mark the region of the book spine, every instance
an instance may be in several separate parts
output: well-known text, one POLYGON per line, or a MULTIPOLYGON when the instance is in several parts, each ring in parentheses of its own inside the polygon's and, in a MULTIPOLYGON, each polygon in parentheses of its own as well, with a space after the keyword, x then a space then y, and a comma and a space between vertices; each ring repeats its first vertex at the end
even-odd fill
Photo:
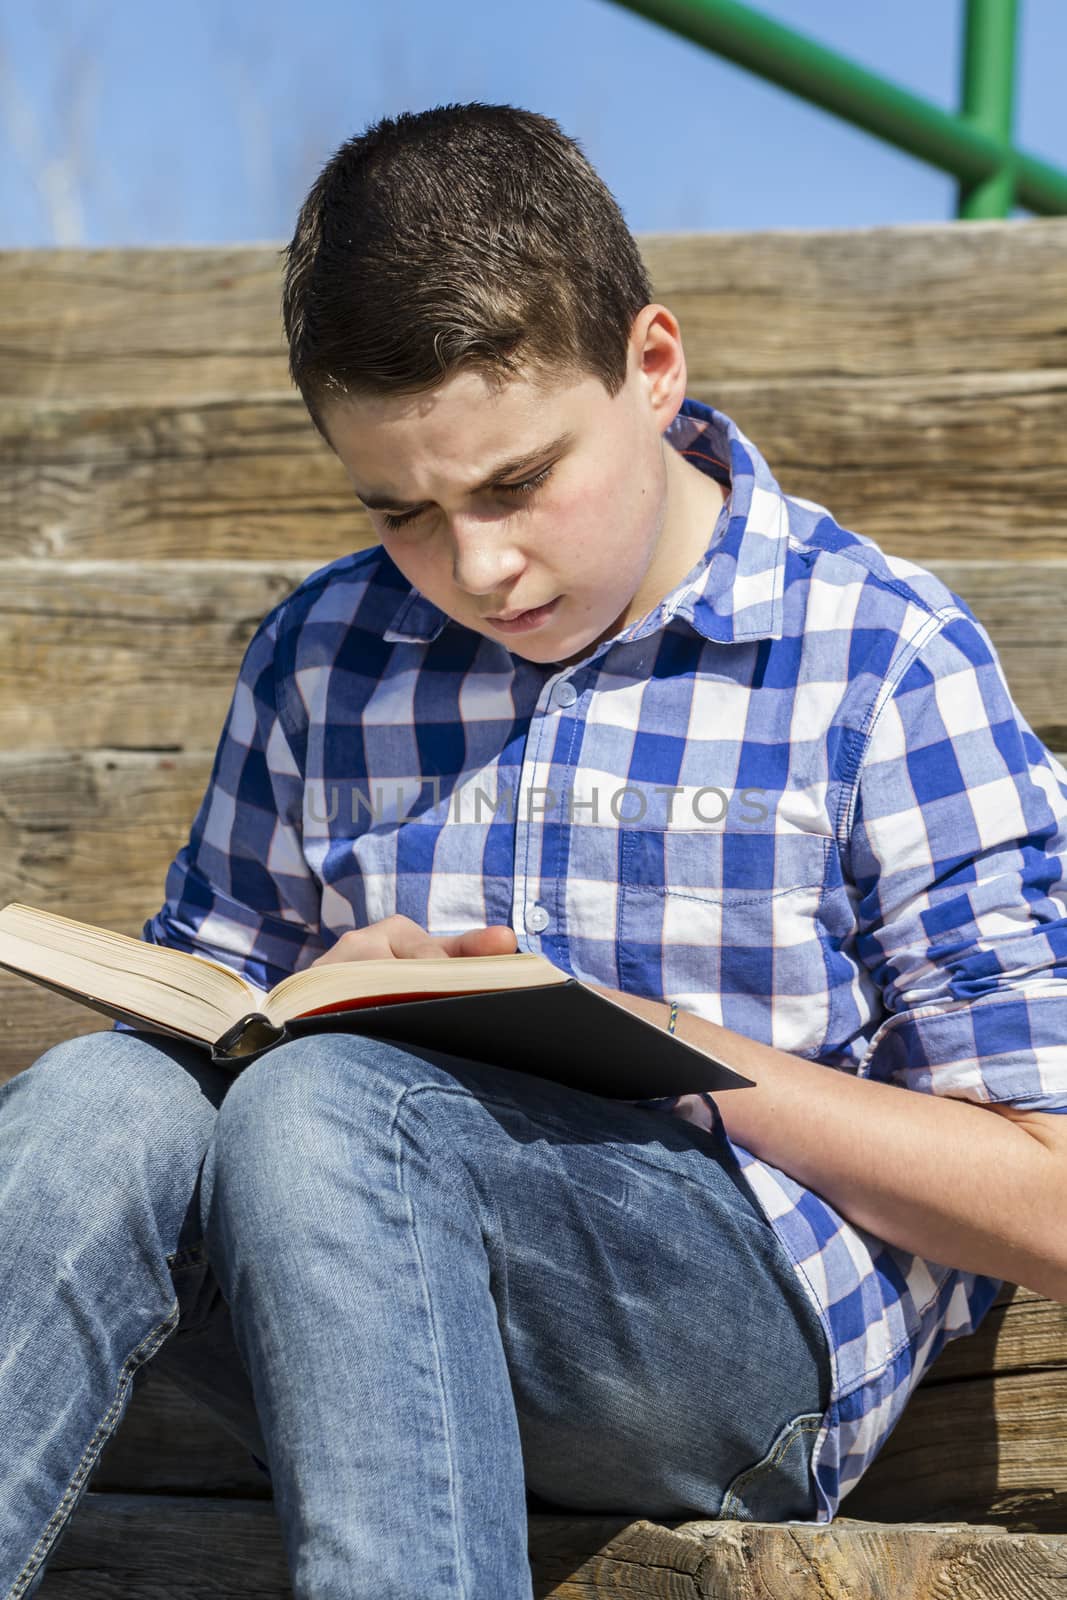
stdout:
POLYGON ((225 1031, 211 1046, 212 1062, 226 1067, 238 1062, 243 1066, 249 1064, 250 1060, 265 1053, 287 1039, 288 1035, 286 1028, 272 1023, 265 1015, 259 1012, 246 1014, 225 1031))

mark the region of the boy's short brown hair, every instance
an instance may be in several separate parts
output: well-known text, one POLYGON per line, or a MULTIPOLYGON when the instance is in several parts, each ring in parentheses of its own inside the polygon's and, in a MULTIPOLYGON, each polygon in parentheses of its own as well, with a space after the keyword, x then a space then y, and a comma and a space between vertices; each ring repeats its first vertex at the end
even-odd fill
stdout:
POLYGON ((307 194, 285 257, 282 309, 292 378, 323 437, 322 407, 334 399, 424 392, 462 368, 474 368, 494 382, 521 375, 533 382, 596 376, 613 397, 625 381, 628 339, 635 316, 653 298, 647 272, 618 204, 577 145, 552 118, 511 106, 470 102, 383 118, 336 150, 307 194))

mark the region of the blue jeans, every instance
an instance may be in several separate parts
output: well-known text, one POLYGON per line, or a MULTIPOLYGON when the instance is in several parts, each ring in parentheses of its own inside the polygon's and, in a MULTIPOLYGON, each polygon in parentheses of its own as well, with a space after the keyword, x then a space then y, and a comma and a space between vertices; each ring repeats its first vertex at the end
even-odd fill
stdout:
POLYGON ((752 1199, 720 1128, 712 1135, 679 1118, 453 1056, 331 1033, 287 1042, 231 1077, 194 1047, 159 1035, 102 1031, 54 1045, 0 1091, 0 1600, 30 1596, 129 1400, 133 1372, 152 1360, 267 1464, 295 1600, 532 1600, 526 1522, 530 1507, 673 1520, 718 1516, 778 1521, 816 1518, 810 1456, 831 1383, 826 1337, 775 1234, 752 1199))

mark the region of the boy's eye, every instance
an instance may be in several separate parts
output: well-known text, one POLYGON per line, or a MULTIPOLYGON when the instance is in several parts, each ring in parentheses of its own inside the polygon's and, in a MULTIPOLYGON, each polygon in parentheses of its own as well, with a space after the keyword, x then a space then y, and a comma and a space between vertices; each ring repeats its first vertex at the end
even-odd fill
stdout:
MULTIPOLYGON (((520 483, 512 484, 500 484, 495 487, 501 492, 522 496, 530 494, 544 483, 550 474, 552 467, 546 467, 534 476, 520 483)), ((416 519, 421 513, 417 511, 397 516, 381 512, 382 521, 385 527, 392 530, 397 529, 416 519)))

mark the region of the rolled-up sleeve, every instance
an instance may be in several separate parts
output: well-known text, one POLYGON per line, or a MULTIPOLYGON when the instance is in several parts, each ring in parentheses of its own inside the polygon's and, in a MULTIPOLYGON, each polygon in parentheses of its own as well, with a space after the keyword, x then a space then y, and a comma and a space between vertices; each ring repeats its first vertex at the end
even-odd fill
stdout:
POLYGON ((1013 700, 992 641, 964 604, 915 654, 876 708, 855 779, 848 833, 851 878, 856 886, 857 954, 879 988, 886 1013, 871 1038, 858 1075, 936 1094, 1041 1111, 1067 1111, 1067 771, 1035 734, 1013 700))
MULTIPOLYGON (((281 713, 276 650, 284 613, 284 601, 263 620, 246 649, 203 798, 191 826, 190 835, 167 869, 162 908, 143 925, 141 940, 220 961, 264 990, 311 963, 325 948, 320 936, 321 892, 302 850, 303 776, 281 713)), ((116 1021, 113 1031, 133 1031, 128 1024, 116 1021)))

